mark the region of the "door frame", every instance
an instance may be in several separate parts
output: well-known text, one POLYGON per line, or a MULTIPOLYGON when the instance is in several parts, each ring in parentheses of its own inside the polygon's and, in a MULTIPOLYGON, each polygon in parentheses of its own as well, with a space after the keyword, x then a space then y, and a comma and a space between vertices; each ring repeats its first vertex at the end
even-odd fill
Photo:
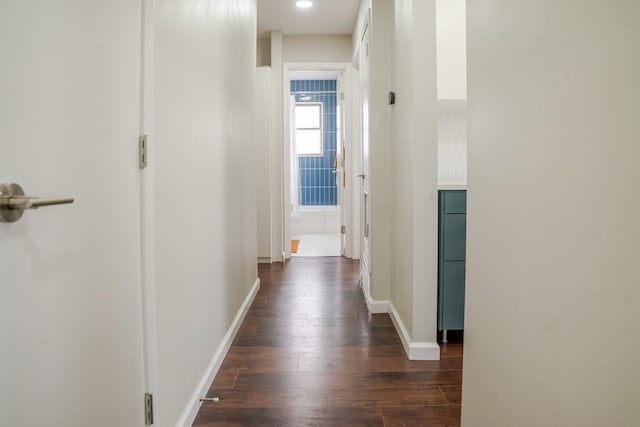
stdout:
MULTIPOLYGON (((158 380, 159 375, 158 362, 155 261, 155 221, 155 188, 154 183, 155 173, 154 150, 154 72, 155 54, 154 50, 155 38, 155 0, 142 0, 141 73, 140 135, 147 135, 147 167, 139 171, 140 204, 141 274, 140 280, 141 286, 142 305, 141 309, 142 323, 144 384, 146 393, 159 395, 158 380)), ((154 406, 154 418, 159 421, 161 409, 158 404, 154 406)))
POLYGON ((360 209, 360 226, 359 233, 361 258, 360 267, 360 283, 368 306, 371 312, 371 282, 372 264, 370 230, 369 229, 371 213, 370 206, 370 144, 370 70, 369 47, 371 35, 371 10, 369 10, 362 25, 359 47, 356 54, 359 65, 359 76, 358 81, 360 92, 359 107, 360 151, 361 159, 359 177, 361 177, 359 189, 358 201, 360 209), (367 113, 365 118, 365 108, 367 113))
POLYGON ((344 73, 344 80, 345 88, 349 96, 346 97, 345 112, 347 147, 347 152, 345 168, 347 172, 347 182, 351 184, 345 188, 345 199, 352 209, 343 213, 344 221, 348 231, 345 243, 345 257, 360 260, 362 235, 361 224, 361 182, 358 176, 362 169, 361 101, 360 77, 358 53, 356 53, 352 64, 344 73))
MULTIPOLYGON (((282 220, 283 228, 283 236, 285 260, 291 258, 291 249, 289 243, 291 238, 290 225, 290 209, 291 197, 290 193, 291 175, 290 160, 291 162, 290 149, 290 135, 289 131, 291 126, 289 113, 290 87, 290 75, 292 71, 336 71, 339 73, 343 73, 351 67, 351 63, 295 63, 283 63, 283 101, 282 105, 283 127, 283 178, 282 187, 283 199, 282 218, 273 218, 274 221, 282 220)), ((360 230, 350 230, 347 227, 346 236, 346 247, 350 246, 353 239, 359 239, 360 230)), ((359 207, 352 206, 351 200, 345 199, 344 206, 340 206, 341 211, 345 211, 349 215, 355 207, 359 212, 359 207)), ((350 100, 350 88, 345 87, 345 97, 350 100)), ((347 109, 346 114, 350 114, 351 104, 345 103, 347 109)), ((353 126, 353 123, 343 123, 343 126, 353 126)), ((341 212, 341 219, 345 215, 341 212)), ((347 173, 353 173, 353 171, 347 171, 347 173)), ((346 253, 342 255, 349 257, 346 253)), ((348 146, 351 141, 347 141, 348 146)))

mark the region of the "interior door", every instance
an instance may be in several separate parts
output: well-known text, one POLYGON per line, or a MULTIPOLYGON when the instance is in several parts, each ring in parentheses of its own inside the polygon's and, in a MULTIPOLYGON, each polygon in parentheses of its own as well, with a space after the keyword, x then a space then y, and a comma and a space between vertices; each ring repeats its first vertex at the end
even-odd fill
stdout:
POLYGON ((0 3, 0 183, 14 182, 22 186, 28 196, 72 196, 75 203, 29 210, 15 223, 0 223, 0 424, 10 426, 143 426, 144 371, 143 364, 140 274, 140 195, 137 150, 141 111, 141 2, 114 0, 100 2, 32 0, 0 3))
POLYGON ((361 191, 361 237, 362 241, 361 246, 361 281, 364 293, 368 297, 370 297, 371 258, 370 245, 370 198, 369 159, 370 131, 369 116, 370 112, 369 105, 370 63, 369 53, 370 35, 369 25, 367 23, 363 32, 360 51, 360 69, 361 77, 360 81, 361 87, 362 110, 361 117, 362 156, 361 191))

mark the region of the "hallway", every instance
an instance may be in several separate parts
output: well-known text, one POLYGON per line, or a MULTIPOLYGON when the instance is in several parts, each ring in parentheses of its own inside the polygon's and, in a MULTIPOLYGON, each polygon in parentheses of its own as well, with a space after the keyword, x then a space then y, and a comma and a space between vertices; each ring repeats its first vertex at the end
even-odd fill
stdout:
POLYGON ((408 361, 388 314, 369 315, 358 283, 359 265, 357 261, 334 257, 330 258, 294 258, 285 264, 259 264, 261 288, 207 396, 220 397, 220 402, 204 402, 193 426, 301 426, 305 425, 366 426, 459 426, 462 370, 462 344, 442 345, 440 361, 408 361))

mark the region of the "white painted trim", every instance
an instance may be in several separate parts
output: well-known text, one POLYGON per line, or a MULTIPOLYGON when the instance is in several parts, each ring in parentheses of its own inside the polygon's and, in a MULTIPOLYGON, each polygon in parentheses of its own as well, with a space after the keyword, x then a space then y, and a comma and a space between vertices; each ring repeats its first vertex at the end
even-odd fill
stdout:
POLYGON ((389 313, 389 308, 390 302, 387 300, 375 300, 371 297, 369 289, 361 281, 360 286, 366 303, 368 308, 369 313, 374 314, 389 313))
POLYGON ((409 360, 440 360, 440 349, 439 345, 435 342, 412 342, 410 345, 410 351, 409 360))
POLYGON ((291 258, 291 246, 290 248, 291 234, 290 226, 291 220, 291 141, 290 137, 291 133, 290 110, 290 98, 291 94, 290 89, 290 70, 287 63, 283 63, 282 84, 283 93, 282 98, 282 114, 283 122, 282 139, 283 169, 282 173, 283 181, 283 209, 282 207, 283 217, 283 261, 291 258))
POLYGON ((464 184, 438 184, 438 190, 466 190, 468 185, 464 184))
POLYGON ((290 128, 289 105, 291 72, 296 71, 324 71, 328 70, 333 71, 342 72, 349 67, 349 63, 335 62, 306 62, 302 63, 294 62, 282 62, 282 104, 280 108, 282 111, 282 139, 281 143, 282 157, 282 212, 283 216, 282 219, 283 261, 291 258, 290 245, 287 243, 291 240, 290 223, 290 181, 291 177, 290 156, 290 128))
POLYGON ((350 66, 344 73, 345 93, 347 103, 345 120, 346 140, 346 161, 347 185, 345 189, 345 207, 349 206, 349 211, 345 212, 346 240, 347 247, 345 253, 348 258, 361 259, 361 251, 362 229, 360 224, 362 183, 358 175, 362 172, 361 161, 362 153, 360 136, 361 128, 361 105, 359 81, 359 73, 350 66))
POLYGON ((286 258, 285 250, 287 246, 285 238, 285 216, 289 212, 282 209, 289 204, 285 199, 285 183, 283 174, 284 168, 284 136, 283 131, 285 127, 283 111, 284 106, 283 89, 283 36, 281 31, 271 31, 271 38, 271 124, 270 150, 271 156, 271 239, 272 246, 271 253, 272 262, 284 262, 286 258))
POLYGON ((218 348, 214 354, 195 391, 188 403, 176 425, 177 426, 190 427, 193 423, 202 404, 200 398, 205 397, 210 388, 217 373, 240 327, 260 288, 260 280, 258 277, 253 286, 239 310, 229 328, 218 348))
MULTIPOLYGON (((158 330, 156 298, 155 233, 155 206, 156 194, 155 190, 154 113, 155 102, 154 98, 155 52, 155 0, 144 0, 141 2, 142 10, 141 70, 141 89, 140 134, 147 135, 149 145, 147 155, 148 167, 139 171, 140 199, 140 232, 141 250, 140 254, 141 270, 140 282, 141 286, 141 320, 143 349, 144 393, 159 394, 158 330)), ((160 419, 162 411, 160 407, 155 409, 155 418, 160 419)))
POLYGON ((438 344, 434 342, 413 342, 411 337, 394 305, 390 301, 384 300, 373 300, 370 296, 364 295, 370 314, 377 314, 388 313, 401 340, 404 349, 409 360, 440 360, 440 348, 438 344))
POLYGON ((366 297, 367 306, 370 313, 373 314, 389 313, 390 302, 386 300, 374 300, 369 297, 366 297))
POLYGON ((258 257, 258 258, 257 262, 260 264, 271 264, 272 262, 271 258, 269 257, 258 257))
POLYGON ((389 302, 389 311, 391 319, 398 333, 409 360, 440 360, 440 350, 439 345, 435 342, 413 342, 411 337, 394 305, 389 302))
POLYGON ((340 212, 340 207, 338 206, 299 206, 299 208, 298 208, 301 213, 306 212, 340 212))

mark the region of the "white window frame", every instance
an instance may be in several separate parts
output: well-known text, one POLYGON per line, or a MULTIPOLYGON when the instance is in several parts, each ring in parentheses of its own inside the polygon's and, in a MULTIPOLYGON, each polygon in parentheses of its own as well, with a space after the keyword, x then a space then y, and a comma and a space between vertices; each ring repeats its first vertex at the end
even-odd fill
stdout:
POLYGON ((296 108, 299 106, 319 106, 319 127, 307 128, 298 128, 296 124, 296 133, 300 130, 319 130, 320 136, 320 149, 319 153, 305 154, 298 154, 298 157, 323 157, 324 153, 324 140, 323 117, 323 113, 324 106, 322 102, 296 102, 296 108))

